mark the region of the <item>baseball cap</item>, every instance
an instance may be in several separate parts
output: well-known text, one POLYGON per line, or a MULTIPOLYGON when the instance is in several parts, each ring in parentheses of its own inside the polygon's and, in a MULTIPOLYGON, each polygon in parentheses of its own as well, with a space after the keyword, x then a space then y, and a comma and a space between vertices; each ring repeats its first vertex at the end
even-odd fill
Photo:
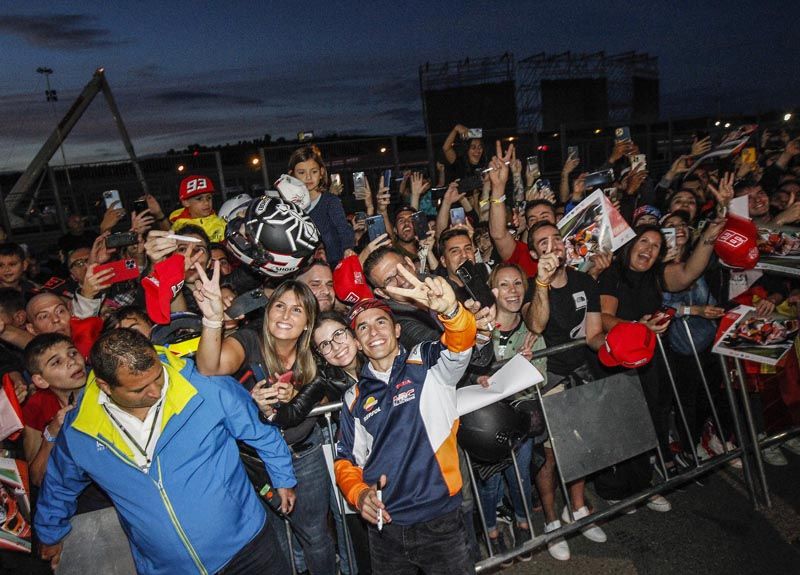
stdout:
POLYGON ((348 314, 348 319, 351 329, 355 329, 355 325, 357 318, 361 313, 370 309, 381 309, 391 317, 394 322, 394 315, 387 303, 383 301, 373 298, 361 300, 353 306, 348 314))
POLYGON ((635 226, 638 219, 643 216, 648 215, 656 217, 656 222, 660 220, 662 216, 661 211, 657 208, 651 205, 640 205, 633 213, 632 220, 635 226))
POLYGON ((183 286, 185 277, 184 262, 184 255, 174 254, 163 261, 154 265, 152 274, 140 280, 145 294, 146 309, 150 318, 157 324, 166 324, 170 322, 170 303, 183 286))
POLYGON ((759 260, 759 253, 757 245, 758 232, 754 223, 749 219, 729 214, 725 226, 715 241, 714 248, 716 253, 724 264, 730 267, 742 269, 752 269, 759 260))
POLYGON ((192 197, 208 193, 213 193, 216 191, 212 181, 207 177, 199 175, 190 175, 182 180, 179 187, 179 199, 182 201, 192 197))
POLYGON ((611 329, 607 335, 604 346, 599 349, 598 356, 599 360, 607 367, 623 366, 629 368, 636 368, 641 367, 649 363, 653 357, 656 344, 656 336, 645 324, 634 322, 620 322, 611 329))
POLYGON ((407 212, 416 213, 415 209, 409 205, 405 204, 398 207, 394 213, 392 219, 392 223, 395 224, 397 220, 401 213, 407 212))
POLYGON ((338 299, 346 303, 353 304, 365 299, 373 299, 374 296, 366 281, 361 264, 357 255, 352 255, 341 260, 333 271, 334 290, 338 299))

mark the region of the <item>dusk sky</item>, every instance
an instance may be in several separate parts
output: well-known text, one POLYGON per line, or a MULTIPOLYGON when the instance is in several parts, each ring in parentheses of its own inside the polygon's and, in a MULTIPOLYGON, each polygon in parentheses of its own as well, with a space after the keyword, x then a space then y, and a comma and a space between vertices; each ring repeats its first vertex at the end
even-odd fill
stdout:
MULTIPOLYGON (((713 2, 430 2, 276 2, 100 1, 35 3, 7 0, 0 4, 0 171, 25 168, 55 125, 55 117, 44 97, 44 78, 35 72, 38 65, 53 68, 52 87, 58 91, 57 114, 61 117, 98 66, 103 66, 138 154, 144 155, 197 143, 215 144, 270 135, 292 137, 301 130, 355 134, 420 134, 423 130, 418 78, 419 64, 513 53, 517 60, 538 52, 644 51, 659 58, 662 119, 716 112, 720 102, 723 114, 795 107, 800 99, 800 8, 796 2, 717 1, 713 2)), ((125 155, 106 105, 100 96, 68 139, 65 146, 68 162, 121 158, 125 155)))

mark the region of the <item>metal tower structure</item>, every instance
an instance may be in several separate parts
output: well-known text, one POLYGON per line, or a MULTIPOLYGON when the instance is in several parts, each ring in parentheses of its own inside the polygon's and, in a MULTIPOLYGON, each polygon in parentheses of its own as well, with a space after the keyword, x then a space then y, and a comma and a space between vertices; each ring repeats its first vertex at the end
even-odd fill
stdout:
POLYGON ((541 130, 543 121, 541 80, 606 79, 609 122, 613 124, 624 124, 631 120, 633 109, 633 77, 651 80, 658 80, 658 69, 657 58, 644 53, 630 52, 607 56, 603 51, 594 53, 576 54, 569 52, 552 55, 542 53, 536 54, 518 61, 517 98, 518 127, 520 131, 536 132, 541 130))

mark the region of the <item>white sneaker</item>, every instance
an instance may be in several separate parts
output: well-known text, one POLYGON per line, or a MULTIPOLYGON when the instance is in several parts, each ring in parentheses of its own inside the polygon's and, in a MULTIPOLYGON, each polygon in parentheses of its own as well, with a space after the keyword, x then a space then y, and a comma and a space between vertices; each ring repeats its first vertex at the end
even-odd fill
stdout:
MULTIPOLYGON (((553 558, 562 561, 570 560, 570 551, 567 542, 562 538, 558 538, 551 541, 547 544, 548 551, 553 558)), ((545 532, 551 532, 561 527, 561 523, 558 519, 545 525, 545 532)))
MULTIPOLYGON (((788 461, 785 456, 777 445, 774 445, 770 447, 762 449, 761 452, 763 461, 772 466, 784 466, 788 465, 788 461)), ((760 440, 767 436, 765 433, 761 433, 757 438, 760 440)))
POLYGON ((781 446, 786 449, 792 453, 796 455, 800 455, 800 437, 794 437, 785 441, 781 446))
MULTIPOLYGON (((594 542, 603 543, 607 541, 607 537, 604 531, 595 523, 592 523, 580 529, 582 534, 588 539, 594 542)), ((577 511, 573 511, 573 515, 576 521, 589 515, 588 507, 584 506, 577 511)), ((565 506, 562 515, 562 520, 566 524, 571 523, 567 506, 565 506)))
POLYGON ((653 495, 647 500, 646 506, 650 509, 659 512, 666 512, 671 511, 672 507, 669 501, 664 497, 660 495, 653 495))
MULTIPOLYGON (((708 443, 708 447, 714 454, 719 455, 723 454, 727 451, 731 451, 737 448, 729 441, 725 441, 725 447, 724 449, 720 438, 716 435, 712 435, 708 443)), ((742 467, 742 462, 739 457, 728 462, 729 465, 740 470, 742 467)))
MULTIPOLYGON (((627 515, 631 515, 636 513, 636 506, 632 506, 627 508, 623 509, 623 513, 627 515)), ((614 505, 620 502, 622 500, 606 500, 609 505, 614 505)))

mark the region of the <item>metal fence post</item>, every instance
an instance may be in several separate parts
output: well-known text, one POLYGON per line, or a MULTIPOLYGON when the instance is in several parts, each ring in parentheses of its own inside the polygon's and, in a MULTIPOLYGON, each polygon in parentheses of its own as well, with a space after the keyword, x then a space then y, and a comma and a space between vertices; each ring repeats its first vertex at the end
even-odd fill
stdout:
POLYGON ((757 432, 755 428, 750 401, 746 386, 741 360, 737 357, 734 361, 740 386, 740 390, 742 398, 742 404, 748 428, 756 466, 758 472, 765 503, 768 508, 772 508, 763 462, 759 445, 757 432))
MULTIPOLYGON (((693 441, 690 428, 687 421, 683 407, 669 362, 662 340, 661 335, 657 333, 656 337, 658 346, 664 362, 668 378, 671 384, 676 405, 677 405, 680 418, 683 424, 685 433, 689 441, 693 441)), ((698 459, 695 449, 692 448, 691 451, 696 467, 700 465, 698 459)))
POLYGON ((719 355, 723 373, 723 381, 725 385, 726 393, 730 405, 734 428, 737 440, 742 451, 743 467, 745 480, 754 508, 758 510, 760 506, 755 493, 755 487, 753 482, 750 455, 745 444, 745 438, 741 426, 741 422, 739 418, 738 408, 732 388, 732 385, 725 356, 719 355))
POLYGON ((478 509, 479 516, 487 548, 488 553, 490 557, 495 556, 492 547, 484 514, 483 506, 481 501, 475 476, 472 467, 471 460, 467 452, 463 451, 466 461, 468 470, 473 488, 473 492, 475 497, 475 502, 478 509))
MULTIPOLYGON (((335 484, 332 487, 336 494, 338 504, 341 517, 345 541, 344 541, 350 573, 353 574, 355 570, 354 560, 352 556, 353 551, 349 529, 346 523, 346 509, 342 494, 335 484)), ((332 422, 331 417, 331 412, 326 412, 325 415, 326 424, 328 431, 330 443, 328 445, 333 460, 335 461, 336 457, 336 453, 334 445, 334 439, 332 422)))
POLYGON ((217 170, 218 174, 218 178, 221 191, 223 197, 223 201, 227 200, 226 186, 224 174, 222 166, 221 155, 220 151, 216 150, 214 153, 217 170))

